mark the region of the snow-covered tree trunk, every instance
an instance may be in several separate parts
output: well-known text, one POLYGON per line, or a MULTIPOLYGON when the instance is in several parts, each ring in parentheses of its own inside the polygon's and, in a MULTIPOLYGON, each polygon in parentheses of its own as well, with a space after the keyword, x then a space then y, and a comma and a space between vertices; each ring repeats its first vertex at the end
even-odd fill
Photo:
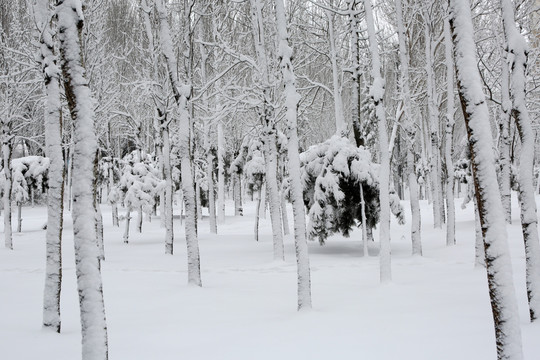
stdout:
POLYGON ((282 188, 280 193, 281 197, 281 213, 283 228, 283 233, 284 235, 288 235, 290 234, 290 230, 288 217, 287 206, 287 201, 286 197, 285 192, 282 184, 282 188))
POLYGON ((242 197, 242 188, 241 177, 236 171, 233 175, 234 187, 234 194, 235 212, 235 216, 243 216, 242 197))
POLYGON ((325 11, 328 22, 328 26, 330 50, 330 58, 332 66, 332 75, 334 106, 336 129, 336 134, 341 135, 345 133, 346 127, 344 116, 343 105, 339 80, 339 75, 341 71, 338 67, 337 60, 337 53, 335 45, 334 24, 334 13, 327 9, 325 11))
MULTIPOLYGON (((113 226, 119 227, 118 210, 118 205, 116 201, 112 203, 112 222, 113 226)), ((114 178, 112 166, 110 166, 108 170, 109 192, 114 186, 114 178)))
POLYGON ((499 161, 500 165, 499 178, 499 184, 507 223, 511 223, 511 161, 510 157, 511 143, 510 131, 511 113, 511 109, 512 105, 510 100, 509 91, 509 73, 508 64, 503 55, 502 54, 501 69, 501 109, 499 129, 500 129, 499 138, 500 142, 499 149, 499 161))
POLYGON ((12 250, 13 249, 12 228, 12 204, 11 200, 12 190, 12 170, 11 166, 12 148, 12 140, 10 119, 2 118, 2 143, 3 167, 5 179, 5 183, 3 191, 4 226, 4 233, 5 247, 12 250))
POLYGON ((422 255, 421 232, 421 221, 418 190, 418 184, 416 172, 416 163, 415 159, 416 143, 416 130, 413 117, 412 117, 410 108, 411 104, 411 100, 409 80, 409 54, 406 42, 407 37, 406 34, 401 0, 395 0, 396 9, 397 27, 399 45, 400 67, 401 102, 402 101, 405 119, 403 123, 408 142, 406 159, 408 176, 410 198, 411 216, 411 231, 412 255, 422 255))
POLYGON ((380 191, 380 220, 379 229, 380 251, 380 278, 381 282, 387 282, 391 281, 391 259, 390 236, 390 208, 389 191, 390 161, 388 145, 388 138, 385 111, 383 101, 385 89, 384 79, 381 74, 381 65, 376 35, 371 0, 364 0, 367 28, 371 58, 371 73, 373 82, 370 91, 375 107, 375 115, 379 130, 380 162, 381 160, 379 181, 380 191))
POLYGON ((225 150, 225 142, 223 130, 223 125, 220 120, 217 125, 217 139, 218 137, 217 145, 218 167, 218 222, 222 224, 225 220, 225 168, 224 164, 225 150))
POLYGON ((59 81, 60 75, 60 69, 58 68, 54 45, 54 33, 49 21, 52 14, 49 10, 49 0, 40 0, 36 2, 35 9, 36 24, 40 33, 40 60, 44 78, 46 99, 44 115, 45 123, 45 132, 46 154, 50 161, 48 174, 47 211, 46 247, 46 262, 43 310, 43 326, 59 333, 61 329, 60 301, 62 274, 62 255, 61 251, 63 220, 64 168, 64 163, 62 149, 62 124, 59 81))
MULTIPOLYGON (((165 229, 166 233, 165 238, 165 254, 169 254, 172 255, 174 250, 174 238, 173 215, 173 186, 171 164, 170 154, 171 150, 168 122, 162 120, 160 123, 162 145, 163 173, 165 179, 164 204, 164 214, 161 215, 165 218, 165 229)), ((166 115, 160 114, 161 117, 166 115)))
POLYGON ((279 193, 277 177, 277 164, 276 129, 266 125, 265 138, 265 153, 266 179, 269 201, 269 206, 272 230, 273 242, 273 254, 274 260, 284 260, 283 234, 282 229, 282 222, 280 208, 281 201, 279 193))
POLYGON ((17 231, 19 234, 22 230, 22 202, 18 202, 17 205, 17 231))
POLYGON ((129 208, 125 216, 125 222, 126 220, 124 231, 123 239, 125 244, 128 244, 129 242, 129 232, 131 216, 131 212, 129 208))
POLYGON ((431 147, 430 166, 430 173, 432 201, 434 220, 434 227, 441 228, 443 220, 441 214, 442 201, 441 196, 441 176, 439 144, 439 130, 438 111, 435 103, 436 99, 436 93, 433 69, 433 45, 429 28, 426 24, 424 31, 425 52, 426 60, 425 71, 426 69, 426 81, 428 104, 428 127, 430 130, 430 143, 431 147))
POLYGON ((98 257, 101 261, 105 260, 104 238, 103 219, 101 209, 98 200, 97 196, 94 194, 95 199, 94 203, 95 217, 96 239, 98 247, 98 257))
POLYGON ((454 188, 454 169, 452 157, 453 149, 454 113, 454 68, 452 58, 452 42, 449 22, 446 18, 444 21, 444 33, 446 72, 447 76, 446 81, 447 86, 446 93, 447 98, 446 107, 445 155, 445 162, 447 178, 446 181, 446 207, 447 211, 446 234, 446 245, 454 245, 456 241, 455 236, 455 211, 454 188))
POLYGON ((484 241, 482 233, 482 226, 480 221, 480 217, 476 199, 474 196, 474 204, 475 226, 475 267, 486 267, 485 256, 484 245, 484 241))
POLYGON ((349 29, 351 36, 351 52, 352 68, 351 75, 352 79, 351 90, 351 115, 352 123, 355 139, 357 146, 364 146, 364 140, 361 133, 360 122, 360 111, 361 107, 360 96, 361 91, 360 82, 360 59, 359 36, 360 27, 359 12, 357 9, 358 0, 347 0, 348 12, 349 29))
POLYGON ((254 232, 255 240, 259 242, 259 231, 260 213, 261 195, 261 191, 260 189, 257 193, 255 201, 256 205, 255 212, 255 217, 254 232))
POLYGON ((497 182, 492 136, 490 130, 489 113, 482 87, 482 82, 478 69, 470 4, 469 0, 449 0, 450 8, 450 25, 452 30, 458 89, 467 130, 472 162, 475 191, 483 234, 488 283, 495 328, 498 359, 510 359, 515 360, 523 358, 521 340, 520 320, 512 276, 512 268, 505 224, 505 215, 497 182))
POLYGON ((362 213, 361 217, 362 223, 362 229, 363 251, 363 256, 367 256, 369 255, 368 246, 368 237, 366 220, 365 207, 365 200, 363 190, 363 185, 361 185, 360 188, 361 211, 362 213))
POLYGON ((311 287, 309 257, 306 234, 305 213, 300 172, 300 161, 298 149, 299 148, 297 126, 297 112, 300 96, 296 90, 294 70, 291 62, 292 50, 288 43, 288 36, 284 5, 282 0, 275 0, 276 20, 277 20, 278 52, 279 61, 283 79, 285 86, 284 92, 285 96, 287 136, 288 140, 287 144, 289 164, 289 174, 293 209, 295 244, 295 248, 297 264, 298 286, 298 310, 310 309, 312 305, 311 302, 311 287))
POLYGON ((190 121, 188 107, 188 99, 191 94, 191 88, 188 84, 180 86, 178 78, 176 59, 173 51, 169 25, 167 18, 167 12, 163 0, 156 0, 155 4, 159 20, 161 48, 166 61, 169 78, 179 114, 179 146, 181 162, 182 188, 185 210, 185 228, 188 262, 188 283, 197 286, 202 286, 200 270, 200 258, 196 227, 196 213, 195 194, 191 164, 190 151, 190 121))
POLYGON ((521 210, 521 220, 523 236, 525 246, 527 291, 531 321, 535 321, 540 315, 540 246, 538 232, 538 223, 533 174, 535 146, 535 134, 529 116, 525 98, 526 88, 526 79, 528 48, 527 43, 516 27, 512 0, 501 0, 502 15, 504 31, 509 55, 508 59, 511 71, 510 76, 510 96, 512 104, 512 114, 515 120, 521 141, 521 148, 518 179, 519 185, 519 199, 521 210))
POLYGON ((82 6, 80 0, 59 0, 57 4, 58 28, 64 85, 68 105, 74 125, 73 156, 73 205, 72 209, 76 270, 79 295, 82 337, 82 360, 104 360, 108 358, 108 350, 107 329, 103 296, 95 222, 94 195, 94 164, 97 148, 97 141, 94 129, 94 118, 92 98, 85 75, 81 49, 83 21, 84 21, 82 6))
POLYGON ((217 231, 216 209, 214 188, 213 171, 213 165, 214 157, 210 149, 207 154, 207 172, 208 194, 208 200, 209 222, 210 232, 216 235, 217 231))

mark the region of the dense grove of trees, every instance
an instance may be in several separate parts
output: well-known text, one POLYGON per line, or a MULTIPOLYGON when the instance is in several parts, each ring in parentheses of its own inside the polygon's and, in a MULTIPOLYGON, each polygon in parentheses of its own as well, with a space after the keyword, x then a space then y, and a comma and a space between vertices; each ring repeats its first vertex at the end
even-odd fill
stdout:
POLYGON ((72 212, 80 299, 84 359, 107 359, 107 334, 100 270, 105 254, 100 203, 112 205, 113 224, 120 226, 118 209, 126 208, 124 242, 128 242, 131 212, 138 212, 138 230, 142 230, 143 213, 159 214, 164 230, 164 253, 174 253, 173 204, 176 196, 182 204, 188 257, 188 283, 203 286, 197 235, 203 210, 209 215, 210 232, 216 233, 226 220, 225 199, 234 199, 234 216, 242 216, 242 202, 251 196, 258 201, 255 234, 268 205, 276 260, 283 260, 283 236, 289 233, 286 202, 293 203, 293 228, 298 269, 298 310, 312 307, 307 239, 325 239, 336 230, 348 234, 352 226, 361 226, 365 245, 369 238, 380 242, 381 281, 391 281, 390 212, 403 219, 399 199, 410 200, 411 254, 423 254, 419 200, 430 200, 435 227, 446 227, 447 245, 456 244, 454 198, 460 196, 474 197, 477 211, 478 264, 486 265, 500 359, 521 359, 519 327, 504 225, 511 220, 511 189, 518 190, 527 268, 527 292, 532 322, 540 315, 540 249, 534 193, 539 187, 536 159, 540 113, 540 5, 535 0, 310 0, 179 0, 16 0, 0 0, 0 120, 2 148, 2 187, 5 247, 12 249, 12 201, 19 206, 42 193, 43 187, 34 186, 29 197, 17 157, 46 156, 47 178, 47 266, 43 325, 60 332, 61 249, 63 207, 72 212), (379 228, 379 240, 371 237, 374 226, 379 228))

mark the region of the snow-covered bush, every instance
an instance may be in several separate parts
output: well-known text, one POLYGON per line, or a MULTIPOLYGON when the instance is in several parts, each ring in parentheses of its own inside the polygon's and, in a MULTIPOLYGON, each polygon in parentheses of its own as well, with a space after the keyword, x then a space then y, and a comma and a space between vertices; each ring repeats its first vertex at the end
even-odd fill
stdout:
POLYGON ((120 179, 115 190, 111 191, 109 195, 109 201, 118 200, 123 200, 126 207, 130 210, 141 208, 146 213, 152 213, 156 198, 165 186, 165 182, 161 180, 158 168, 152 156, 150 155, 141 155, 140 151, 136 150, 124 157, 122 161, 123 165, 120 179))
MULTIPOLYGON (((301 162, 301 175, 304 189, 304 200, 309 212, 310 223, 307 228, 311 239, 318 238, 321 244, 332 234, 338 232, 348 237, 353 226, 360 226, 362 217, 361 194, 362 189, 365 202, 365 208, 366 226, 373 229, 379 221, 380 210, 379 197, 378 164, 372 163, 370 152, 362 147, 357 147, 347 139, 335 135, 331 139, 311 147, 300 156, 301 162)), ((398 219, 400 223, 404 223, 403 210, 396 195, 390 197, 391 201, 391 210, 398 219)))
MULTIPOLYGON (((27 157, 16 158, 11 161, 12 173, 12 200, 13 200, 20 204, 28 200, 30 192, 33 191, 35 195, 45 192, 47 184, 47 177, 50 161, 47 157, 37 156, 25 156, 27 157)), ((5 181, 5 176, 3 168, 0 174, 0 187, 3 193, 5 181)))
POLYGON ((248 190, 252 194, 261 190, 265 178, 266 170, 265 161, 263 151, 263 143, 258 139, 252 139, 245 144, 247 145, 246 160, 243 169, 243 173, 245 177, 248 190))

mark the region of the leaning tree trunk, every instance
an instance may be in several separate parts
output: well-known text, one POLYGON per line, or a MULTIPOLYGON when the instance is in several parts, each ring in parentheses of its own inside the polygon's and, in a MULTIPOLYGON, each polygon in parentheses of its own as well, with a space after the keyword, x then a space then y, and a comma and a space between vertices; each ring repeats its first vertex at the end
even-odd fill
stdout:
POLYGON ((535 134, 529 116, 525 98, 526 88, 526 73, 528 49, 525 40, 515 25, 513 3, 509 0, 501 0, 503 24, 509 54, 508 59, 510 63, 510 96, 512 103, 512 114, 515 120, 521 141, 521 149, 518 178, 519 186, 519 199, 521 210, 521 218, 522 230, 525 247, 526 269, 526 280, 530 317, 531 321, 535 321, 540 315, 540 246, 538 232, 538 222, 534 186, 534 178, 533 171, 534 166, 535 134))
POLYGON ((470 146, 475 191, 483 234, 488 283, 495 328, 498 359, 510 359, 515 360, 523 358, 521 340, 520 320, 512 277, 512 268, 506 233, 505 215, 496 178, 495 162, 492 136, 490 130, 489 112, 482 89, 482 83, 478 69, 470 4, 468 0, 449 0, 450 8, 450 25, 452 31, 458 88, 470 146))
POLYGON ((54 50, 54 33, 48 18, 53 14, 49 12, 49 0, 41 0, 36 3, 36 23, 40 31, 40 41, 41 63, 44 78, 46 99, 44 116, 45 122, 45 132, 46 154, 50 161, 48 173, 47 212, 46 247, 46 270, 43 306, 43 326, 59 333, 61 329, 60 302, 62 271, 62 251, 63 207, 64 181, 65 174, 62 147, 62 123, 59 80, 60 75, 54 50))
POLYGON ((95 135, 93 105, 90 89, 86 80, 81 51, 83 20, 82 3, 78 0, 58 0, 57 8, 60 49, 63 60, 62 67, 66 97, 74 125, 73 186, 73 202, 72 211, 76 268, 79 297, 82 335, 82 360, 104 360, 108 358, 108 350, 107 329, 103 296, 96 231, 94 201, 94 162, 97 150, 97 140, 95 135))
POLYGON ((380 228, 379 232, 380 240, 380 278, 381 282, 387 282, 391 281, 391 259, 390 236, 390 213, 389 190, 389 178, 390 162, 388 144, 387 126, 383 101, 384 93, 384 80, 381 74, 381 66, 373 16, 371 0, 364 0, 365 10, 371 57, 371 71, 373 82, 370 94, 373 100, 375 107, 375 115, 379 128, 380 161, 379 176, 379 182, 380 190, 379 194, 380 204, 380 228))
POLYGON ((300 96, 296 90, 294 70, 291 62, 292 50, 289 46, 287 28, 284 5, 282 0, 275 0, 275 5, 278 35, 279 49, 278 54, 281 72, 285 86, 284 91, 285 95, 287 130, 288 143, 287 144, 289 163, 289 171, 291 183, 291 196, 293 207, 295 246, 297 265, 298 303, 298 310, 310 309, 312 307, 311 300, 311 290, 310 269, 308 249, 306 235, 305 212, 303 201, 302 186, 300 176, 300 162, 298 148, 299 148, 297 126, 297 112, 300 96))

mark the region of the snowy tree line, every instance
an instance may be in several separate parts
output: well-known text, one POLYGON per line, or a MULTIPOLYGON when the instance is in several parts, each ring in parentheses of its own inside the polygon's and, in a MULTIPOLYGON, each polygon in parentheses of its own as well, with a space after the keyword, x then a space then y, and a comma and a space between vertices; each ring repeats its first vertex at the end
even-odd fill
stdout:
POLYGON ((353 227, 361 227, 366 256, 369 242, 378 241, 382 282, 391 281, 390 214, 404 222, 401 200, 407 199, 411 210, 411 253, 423 254, 419 200, 430 200, 435 227, 446 228, 446 244, 456 244, 454 198, 464 194, 475 202, 477 217, 477 263, 487 268, 499 359, 519 359, 520 334, 504 226, 511 218, 511 189, 518 190, 527 268, 527 289, 531 322, 540 314, 540 261, 535 194, 539 186, 536 158, 540 104, 540 54, 538 5, 536 1, 400 0, 373 2, 369 0, 324 0, 310 1, 250 0, 241 1, 183 0, 175 3, 165 0, 40 0, 0 1, 0 112, 2 147, 2 184, 5 247, 13 248, 11 205, 17 203, 19 232, 22 206, 43 182, 43 173, 32 170, 33 163, 47 168, 47 268, 43 324, 60 333, 61 247, 64 206, 73 216, 83 338, 83 359, 107 358, 107 333, 99 264, 106 256, 100 204, 111 204, 114 224, 125 221, 124 242, 128 243, 131 214, 137 212, 137 229, 142 231, 144 217, 158 216, 163 226, 165 254, 174 254, 174 202, 181 208, 188 255, 188 283, 203 286, 197 233, 204 211, 213 234, 227 221, 226 199, 234 199, 234 216, 243 216, 243 201, 257 201, 254 236, 258 240, 259 220, 268 212, 272 228, 274 260, 284 260, 283 237, 289 234, 287 203, 292 203, 298 286, 298 309, 311 309, 311 298, 308 238, 324 242, 333 232, 348 235, 353 227), (16 148, 23 148, 31 157, 16 158, 16 148), (376 227, 380 238, 372 237, 376 227))

